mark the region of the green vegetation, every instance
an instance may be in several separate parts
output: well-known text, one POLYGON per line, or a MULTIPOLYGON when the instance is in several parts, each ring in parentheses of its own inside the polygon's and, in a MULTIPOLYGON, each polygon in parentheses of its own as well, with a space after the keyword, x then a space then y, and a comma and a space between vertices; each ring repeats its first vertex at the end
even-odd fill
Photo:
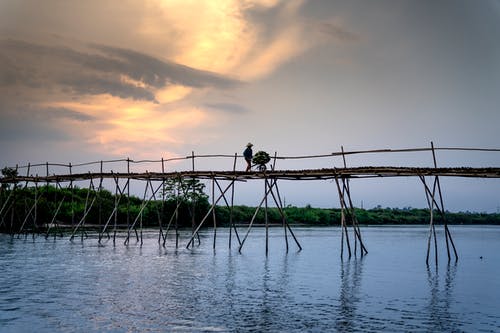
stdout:
MULTIPOLYGON (((80 221, 88 210, 85 220, 87 225, 94 225, 102 227, 113 213, 117 201, 117 223, 122 229, 131 224, 139 215, 144 202, 140 198, 114 194, 104 189, 97 191, 79 188, 56 188, 52 186, 40 186, 36 188, 25 188, 18 186, 3 186, 0 190, 0 207, 4 207, 0 222, 0 232, 18 232, 24 223, 24 229, 40 230, 54 219, 60 225, 74 225, 80 221), (37 223, 34 225, 35 215, 37 223)), ((166 227, 178 206, 178 224, 180 228, 197 226, 210 209, 208 197, 204 192, 204 185, 197 180, 185 179, 181 181, 170 179, 158 193, 155 200, 149 201, 142 211, 142 221, 144 226, 158 226, 160 222, 166 227)), ((399 224, 405 225, 428 224, 430 216, 428 209, 406 208, 383 208, 379 206, 372 209, 355 209, 355 214, 359 223, 372 225, 399 224)), ((284 210, 288 223, 313 226, 332 226, 340 224, 341 212, 338 208, 326 209, 307 207, 287 206, 284 210)), ((452 213, 446 212, 446 218, 449 224, 493 224, 500 225, 500 214, 473 213, 469 212, 452 213)), ((255 212, 255 207, 242 206, 233 206, 233 221, 238 224, 248 224, 255 212)), ((231 210, 225 206, 217 206, 215 210, 217 226, 229 226, 231 210)), ((270 224, 282 224, 282 217, 277 207, 268 208, 267 216, 270 224)), ((253 223, 260 224, 265 223, 265 209, 260 209, 253 223)), ((434 215, 436 225, 444 222, 437 211, 434 215)), ((212 226, 211 215, 205 225, 212 226)), ((115 224, 113 217, 111 225, 115 224)))
POLYGON ((263 151, 259 151, 254 155, 253 159, 253 163, 259 165, 263 165, 269 162, 270 161, 270 157, 268 153, 263 151))
MULTIPOLYGON (((114 211, 116 202, 118 207, 116 215, 117 225, 122 228, 132 224, 139 215, 145 201, 133 196, 115 195, 105 189, 93 190, 78 188, 56 188, 52 186, 44 186, 24 188, 18 185, 13 188, 4 185, 0 190, 0 207, 5 207, 0 218, 0 232, 18 232, 24 224, 24 229, 38 230, 52 222, 55 216, 55 222, 60 225, 77 225, 84 217, 87 225, 103 226, 114 211)), ((149 201, 142 211, 143 226, 158 226, 161 219, 166 226, 177 207, 178 227, 191 227, 193 223, 192 217, 194 208, 194 224, 198 224, 209 208, 208 198, 204 192, 204 185, 197 180, 188 179, 180 181, 173 180, 166 183, 156 196, 157 200, 149 201), (160 200, 164 194, 165 200, 160 200)), ((111 223, 114 224, 114 215, 111 223)))

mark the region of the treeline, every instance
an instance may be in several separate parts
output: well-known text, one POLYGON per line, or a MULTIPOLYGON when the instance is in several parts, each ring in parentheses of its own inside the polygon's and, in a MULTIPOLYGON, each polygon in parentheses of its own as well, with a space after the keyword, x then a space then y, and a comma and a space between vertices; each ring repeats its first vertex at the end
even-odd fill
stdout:
MULTIPOLYGON (((430 214, 428 209, 409 208, 384 208, 378 207, 371 209, 365 209, 355 208, 354 213, 359 224, 371 225, 407 225, 428 224, 430 219, 430 214)), ((314 208, 308 205, 304 207, 287 206, 284 211, 288 223, 315 226, 333 226, 340 225, 341 221, 341 209, 337 208, 314 208)), ((465 212, 446 212, 445 217, 448 224, 479 224, 500 225, 500 214, 496 214, 465 212)), ((249 221, 255 211, 255 207, 239 206, 233 207, 233 221, 249 221)), ((281 216, 277 208, 269 208, 268 213, 268 219, 270 223, 282 223, 281 216)), ((217 221, 228 221, 229 215, 229 209, 226 207, 217 207, 216 211, 217 221)), ((439 224, 443 223, 443 218, 436 210, 434 213, 434 223, 439 224)), ((264 223, 266 219, 262 210, 257 214, 256 223, 264 223)))
MULTIPOLYGON (((144 206, 144 201, 139 198, 120 194, 116 195, 104 189, 99 190, 58 188, 51 186, 44 186, 36 188, 14 188, 2 187, 0 194, 0 206, 2 210, 0 225, 0 232, 18 232, 24 230, 42 229, 52 222, 61 225, 72 226, 83 220, 87 226, 93 225, 97 228, 102 227, 109 219, 111 228, 115 223, 124 229, 135 221, 140 221, 144 227, 158 227, 160 222, 164 228, 170 221, 173 228, 176 224, 180 228, 197 226, 210 209, 210 204, 202 183, 196 180, 184 180, 180 182, 168 182, 158 193, 155 200, 151 200, 144 206)), ((428 224, 430 216, 428 209, 405 208, 401 209, 377 207, 373 209, 355 209, 355 215, 359 223, 373 225, 396 224, 410 225, 415 224, 428 224)), ((309 206, 303 207, 287 206, 284 211, 288 223, 315 226, 332 226, 339 225, 341 220, 341 210, 336 208, 329 209, 315 208, 309 206)), ((445 218, 449 224, 500 224, 500 214, 473 213, 469 212, 453 213, 447 212, 445 218)), ((255 212, 255 207, 238 205, 232 208, 232 221, 237 224, 248 224, 255 212)), ((229 226, 231 217, 231 209, 226 206, 217 206, 215 210, 217 226, 229 226)), ((282 224, 282 217, 279 209, 274 207, 267 210, 268 222, 272 224, 282 224)), ((265 224, 265 209, 260 209, 256 216, 254 224, 265 224)), ((436 211, 434 217, 435 223, 443 223, 442 217, 436 211)), ((210 214, 205 223, 207 227, 214 225, 210 214)))

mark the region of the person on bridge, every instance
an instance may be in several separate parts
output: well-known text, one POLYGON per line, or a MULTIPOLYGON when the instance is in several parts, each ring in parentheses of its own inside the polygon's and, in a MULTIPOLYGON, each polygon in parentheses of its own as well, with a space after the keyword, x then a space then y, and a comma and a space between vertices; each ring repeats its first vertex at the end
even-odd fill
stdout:
POLYGON ((246 146, 246 149, 244 150, 243 155, 247 163, 246 172, 250 171, 251 169, 251 162, 253 157, 253 153, 252 148, 253 144, 249 142, 246 146))

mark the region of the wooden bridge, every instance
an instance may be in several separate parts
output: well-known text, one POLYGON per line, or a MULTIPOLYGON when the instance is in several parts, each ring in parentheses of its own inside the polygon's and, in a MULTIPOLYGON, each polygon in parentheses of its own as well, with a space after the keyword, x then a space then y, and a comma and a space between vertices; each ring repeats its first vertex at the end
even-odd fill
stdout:
MULTIPOLYGON (((427 148, 363 150, 353 151, 341 151, 323 155, 303 156, 279 156, 275 153, 266 170, 245 172, 236 170, 237 160, 243 157, 239 155, 194 155, 169 159, 136 161, 129 159, 100 161, 78 164, 42 163, 4 168, 0 191, 0 229, 18 235, 32 233, 33 237, 42 230, 47 238, 51 232, 55 235, 62 227, 57 219, 62 203, 73 199, 66 196, 58 199, 58 203, 51 213, 52 219, 42 221, 38 220, 37 209, 43 187, 52 187, 73 191, 78 184, 88 184, 88 192, 82 216, 65 227, 70 231, 70 241, 80 232, 82 240, 88 236, 87 228, 96 227, 95 223, 87 223, 86 219, 92 207, 98 205, 104 180, 110 181, 115 194, 114 208, 104 223, 97 225, 99 243, 113 231, 113 245, 120 227, 116 222, 121 198, 130 199, 130 180, 138 180, 145 184, 140 212, 132 219, 127 208, 127 223, 125 229, 124 244, 128 245, 133 232, 142 246, 142 213, 150 201, 165 201, 164 186, 167 181, 181 182, 185 180, 211 180, 211 206, 207 213, 196 224, 193 210, 191 235, 186 245, 187 248, 195 246, 200 228, 211 218, 213 223, 213 245, 215 249, 217 226, 215 211, 222 201, 230 210, 230 224, 229 247, 231 247, 233 230, 241 252, 260 209, 264 210, 266 233, 266 255, 268 251, 268 209, 271 202, 278 210, 281 216, 287 252, 289 247, 288 234, 292 237, 298 249, 302 249, 300 244, 287 220, 278 184, 278 180, 334 180, 341 208, 341 244, 340 255, 344 256, 344 245, 347 249, 348 256, 369 253, 363 241, 361 231, 352 201, 349 180, 354 178, 393 177, 418 177, 422 183, 429 209, 429 231, 426 262, 429 262, 432 242, 437 263, 437 242, 434 213, 442 217, 448 260, 459 258, 446 219, 443 197, 439 177, 500 178, 500 167, 437 167, 436 152, 444 151, 499 153, 500 149, 468 148, 437 148, 432 144, 427 148), (250 180, 264 180, 263 196, 246 228, 245 235, 241 238, 232 215, 235 192, 235 183, 250 180), (427 167, 375 166, 347 167, 347 156, 369 154, 386 154, 390 153, 431 153, 433 164, 427 167), (327 164, 334 165, 334 158, 342 158, 336 167, 280 170, 276 168, 277 162, 283 160, 308 160, 327 159, 327 164), (233 163, 230 171, 198 171, 194 161, 214 159, 231 159, 233 163), (179 161, 191 161, 191 170, 167 171, 179 166, 179 161), (108 169, 110 165, 125 169, 118 172, 108 169), (24 209, 19 208, 20 202, 24 202, 24 209), (132 172, 131 167, 140 168, 132 172), (145 166, 151 171, 140 169, 145 166)), ((167 222, 159 218, 158 224, 159 230, 158 243, 165 245, 169 231, 175 229, 176 247, 180 238, 177 226, 178 210, 182 198, 190 195, 192 189, 177 190, 177 207, 167 222)))

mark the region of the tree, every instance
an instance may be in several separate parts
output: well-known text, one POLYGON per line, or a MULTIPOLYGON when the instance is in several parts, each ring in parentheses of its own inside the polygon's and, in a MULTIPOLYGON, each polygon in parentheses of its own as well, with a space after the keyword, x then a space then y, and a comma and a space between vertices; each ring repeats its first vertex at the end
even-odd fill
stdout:
POLYGON ((206 186, 197 179, 191 178, 187 179, 183 178, 179 178, 175 179, 167 179, 165 182, 162 190, 164 195, 167 197, 167 201, 175 201, 179 200, 188 203, 208 201, 208 196, 203 192, 206 186))
MULTIPOLYGON (((5 167, 1 170, 1 171, 4 178, 12 179, 18 176, 18 170, 13 168, 5 167)), ((2 186, 2 188, 7 189, 9 189, 11 185, 3 183, 2 186)))

